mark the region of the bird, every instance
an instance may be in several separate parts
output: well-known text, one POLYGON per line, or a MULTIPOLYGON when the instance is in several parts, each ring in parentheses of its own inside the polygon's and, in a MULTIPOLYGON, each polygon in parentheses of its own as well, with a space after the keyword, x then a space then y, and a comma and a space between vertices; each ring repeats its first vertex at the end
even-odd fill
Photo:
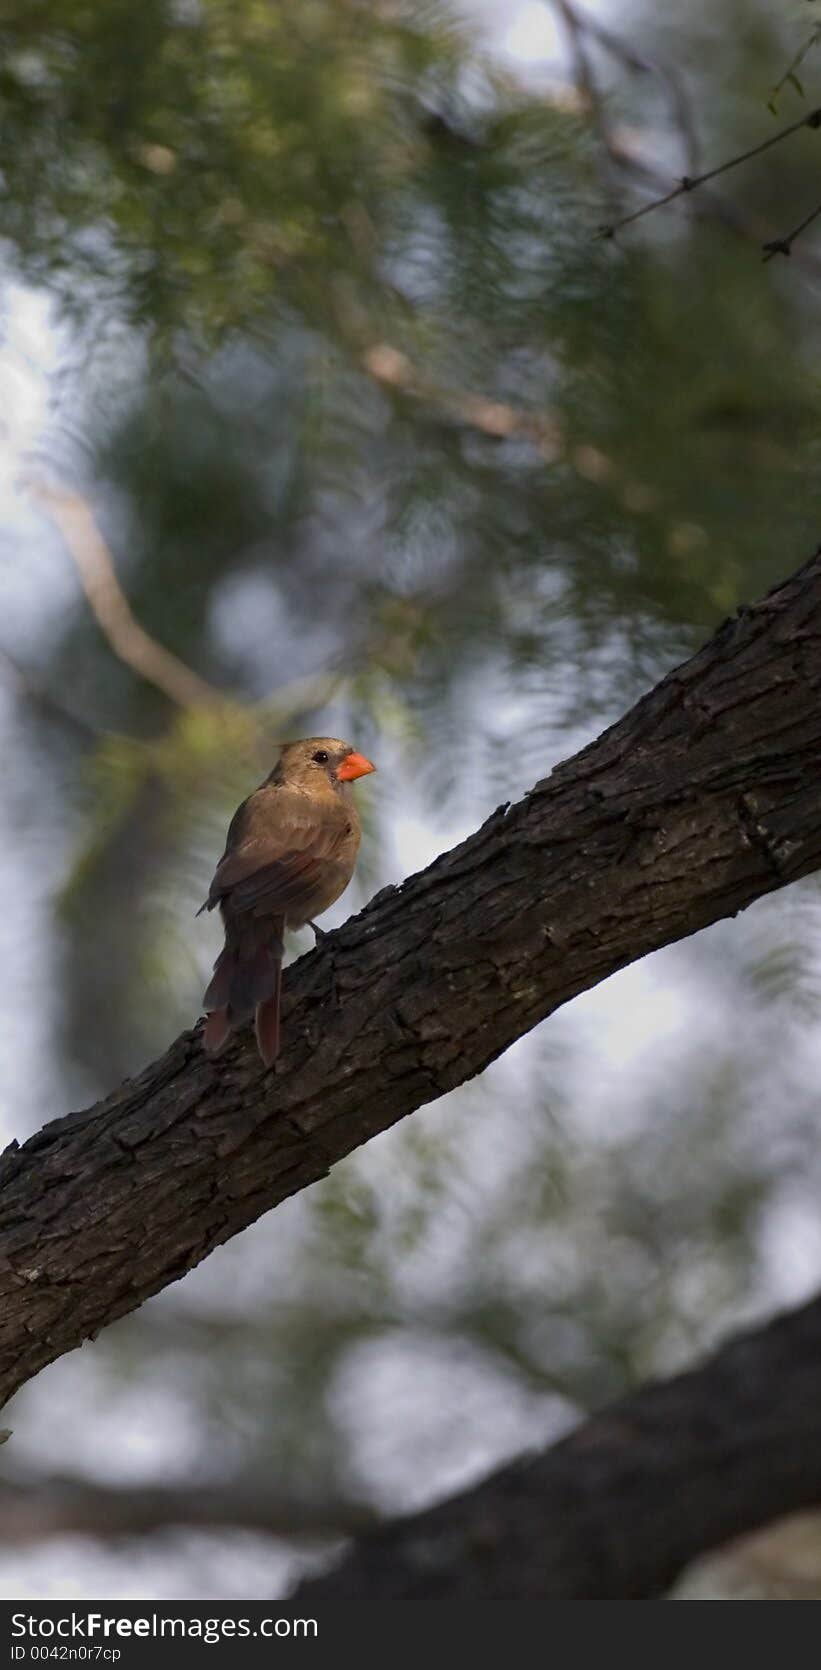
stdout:
POLYGON ((362 831, 352 793, 352 783, 377 768, 345 741, 326 737, 312 737, 283 744, 272 772, 236 810, 228 829, 225 850, 215 870, 208 896, 197 914, 219 908, 225 929, 225 942, 202 1002, 207 1016, 203 1037, 204 1050, 212 1058, 222 1051, 233 1032, 253 1018, 258 1051, 266 1068, 272 1067, 280 1048, 280 1005, 284 930, 311 924, 319 941, 322 936, 313 919, 328 909, 342 894, 352 878, 362 831))

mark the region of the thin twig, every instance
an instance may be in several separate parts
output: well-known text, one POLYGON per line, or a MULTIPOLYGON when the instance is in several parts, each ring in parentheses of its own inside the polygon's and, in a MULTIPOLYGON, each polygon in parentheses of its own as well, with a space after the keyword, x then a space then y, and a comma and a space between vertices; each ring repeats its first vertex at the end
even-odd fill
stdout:
POLYGON ((821 126, 821 106, 805 116, 753 147, 710 170, 696 176, 684 176, 676 187, 663 196, 650 202, 614 223, 600 227, 598 236, 611 239, 616 232, 646 215, 764 152, 804 127, 815 129, 821 126))
MULTIPOLYGON (((91 507, 81 495, 30 476, 27 483, 31 492, 58 527, 77 570, 89 607, 114 653, 125 664, 184 710, 206 706, 228 710, 240 705, 240 699, 216 689, 150 636, 136 620, 118 581, 110 551, 96 523, 91 507)), ((273 715, 280 726, 292 717, 326 705, 344 686, 347 675, 338 669, 301 676, 274 687, 256 708, 259 731, 266 738, 273 715)), ((53 696, 38 689, 5 650, 0 651, 22 692, 94 739, 97 734, 91 726, 62 708, 53 696)))
POLYGON ((361 1534, 377 1526, 381 1516, 366 1504, 331 1494, 327 1498, 282 1494, 250 1475, 227 1481, 176 1484, 105 1484, 73 1474, 53 1476, 31 1472, 0 1480, 0 1545, 29 1545, 59 1535, 79 1534, 105 1540, 123 1537, 145 1537, 171 1526, 216 1528, 243 1527, 274 1535, 310 1540, 361 1534))
POLYGON ((603 50, 633 73, 655 75, 668 89, 674 120, 682 135, 686 151, 689 172, 694 172, 698 165, 698 141, 690 103, 681 80, 670 65, 637 51, 633 45, 594 17, 582 11, 569 0, 556 0, 566 19, 572 14, 577 30, 586 32, 603 50))
MULTIPOLYGON (((745 241, 762 249, 767 228, 765 222, 760 216, 750 212, 731 199, 723 196, 714 188, 704 187, 693 201, 693 213, 716 221, 745 241)), ((623 168, 648 188, 662 186, 664 177, 659 171, 638 154, 621 146, 616 154, 623 168)), ((807 274, 821 277, 821 261, 811 250, 798 248, 793 254, 807 274)))
POLYGON ((821 41, 821 25, 816 24, 808 37, 792 59, 784 73, 772 89, 768 103, 768 107, 775 113, 777 98, 788 82, 793 84, 802 97, 803 92, 795 72, 796 72, 811 49, 821 41))
POLYGON ((86 500, 77 493, 29 478, 30 490, 58 527, 74 563, 89 606, 99 626, 117 657, 181 708, 190 708, 224 702, 222 694, 151 637, 136 620, 116 576, 111 554, 86 500))
POLYGON ((821 213, 821 204, 819 204, 794 228, 783 238, 771 240, 763 244, 763 261, 768 261, 778 254, 790 257, 792 244, 800 235, 821 213))
MULTIPOLYGON (((587 48, 585 20, 579 15, 570 0, 553 0, 563 23, 573 63, 577 94, 589 112, 597 135, 603 156, 612 163, 614 159, 614 147, 604 110, 604 99, 596 78, 587 48)), ((616 207, 616 200, 603 172, 603 185, 611 197, 612 206, 616 207)))
POLYGON ((499 442, 515 436, 530 441, 546 461, 553 462, 564 450, 564 438, 558 418, 549 412, 528 411, 512 406, 507 402, 462 388, 441 385, 417 370, 405 353, 384 342, 372 342, 360 350, 360 362, 365 372, 379 385, 427 402, 459 423, 476 430, 499 442))
POLYGON ((674 121, 682 136, 688 163, 688 173, 694 173, 698 167, 699 157, 699 142, 691 104, 680 78, 670 65, 661 61, 638 54, 608 28, 593 19, 587 19, 587 27, 602 46, 636 73, 653 75, 667 87, 674 121))

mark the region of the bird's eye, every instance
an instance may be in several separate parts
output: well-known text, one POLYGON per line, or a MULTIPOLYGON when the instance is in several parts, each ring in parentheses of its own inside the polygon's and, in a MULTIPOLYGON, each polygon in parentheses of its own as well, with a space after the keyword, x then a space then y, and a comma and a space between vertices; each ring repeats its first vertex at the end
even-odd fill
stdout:
POLYGON ((313 760, 317 763, 321 765, 328 763, 329 755, 325 750, 318 750, 313 756, 313 760))

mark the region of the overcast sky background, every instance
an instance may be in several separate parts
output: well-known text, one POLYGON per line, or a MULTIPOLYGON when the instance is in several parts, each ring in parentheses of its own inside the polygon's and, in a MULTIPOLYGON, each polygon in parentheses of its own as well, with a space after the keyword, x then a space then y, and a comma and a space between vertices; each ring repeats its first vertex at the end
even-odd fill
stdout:
MULTIPOLYGON (((523 1394, 500 1369, 497 1379, 460 1347, 446 1349, 420 1326, 416 1338, 405 1329, 393 1348, 365 1345, 347 1364, 333 1395, 350 1433, 352 1470, 368 1489, 383 1491, 386 1508, 417 1505, 417 1476, 444 1495, 523 1447, 559 1435, 572 1416, 559 1397, 523 1394), (396 1447, 397 1424, 408 1440, 396 1447)), ((23 760, 13 682, 0 667, 0 739, 7 791, 0 800, 0 966, 14 974, 5 991, 6 1030, 0 1035, 0 1138, 22 1138, 64 1108, 64 1076, 52 1067, 54 935, 52 900, 73 840, 55 812, 68 786, 23 760)), ((24 663, 41 651, 77 592, 77 579, 54 530, 30 504, 23 481, 32 455, 53 459, 65 413, 55 423, 54 376, 71 357, 72 339, 46 297, 12 285, 5 290, 0 376, 0 643, 24 663)), ((635 1084, 667 1083, 687 1057, 693 1030, 714 1029, 716 1046, 731 1020, 715 959, 683 945, 655 955, 584 995, 548 1023, 584 1082, 576 1101, 581 1129, 629 1132, 635 1084)), ((267 1537, 180 1534, 123 1554, 77 1538, 56 1539, 22 1553, 0 1548, 0 1597, 7 1599, 167 1599, 214 1595, 229 1601, 283 1590, 301 1562, 291 1552, 278 1552, 267 1537)), ((184 1477, 196 1447, 185 1404, 165 1382, 151 1395, 100 1382, 98 1363, 87 1349, 62 1360, 37 1377, 19 1421, 10 1410, 15 1458, 125 1480, 184 1477), (55 1406, 63 1412, 59 1427, 49 1416, 55 1406)), ((821 1265, 821 1227, 804 1200, 781 1201, 772 1215, 759 1308, 798 1301, 814 1288, 821 1265)), ((517 4, 474 0, 470 10, 496 51, 528 78, 562 79, 560 38, 551 13, 536 0, 517 4)), ((504 1149, 488 1152, 478 1120, 468 1170, 471 1188, 491 1189, 516 1158, 518 1122, 526 1119, 527 1083, 536 1062, 531 1040, 524 1039, 485 1075, 488 1096, 510 1106, 504 1149)), ((186 1303, 212 1302, 215 1282, 237 1307, 253 1306, 268 1288, 271 1239, 257 1227, 238 1237, 184 1281, 186 1303)), ((475 826, 493 805, 466 805, 460 822, 433 825, 408 791, 392 827, 392 880, 419 869, 475 826)), ((452 1257, 459 1232, 451 1224, 407 1273, 423 1301, 441 1256, 452 1257)), ((298 1197, 276 1211, 277 1267, 287 1285, 289 1248, 297 1241, 305 1207, 298 1197)), ((804 1042, 784 1077, 783 1090, 819 1077, 821 1047, 804 1042)), ((509 795, 514 799, 554 762, 511 757, 509 795)), ((434 1127, 452 1115, 447 1099, 413 1116, 434 1127)), ((386 1165, 384 1138, 368 1147, 368 1163, 386 1165)), ((180 1286, 152 1302, 180 1306, 180 1286)), ((728 927, 719 924, 709 943, 721 946, 728 927)), ((752 942, 759 929, 752 915, 743 930, 752 942)), ((587 2, 587 9, 606 15, 617 7, 587 2)), ((200 925, 216 943, 216 923, 200 925)))

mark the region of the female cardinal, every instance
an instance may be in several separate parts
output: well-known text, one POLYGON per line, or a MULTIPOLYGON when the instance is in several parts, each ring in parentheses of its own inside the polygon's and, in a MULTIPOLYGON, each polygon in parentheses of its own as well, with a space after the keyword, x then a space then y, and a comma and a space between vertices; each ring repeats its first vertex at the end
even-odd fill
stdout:
POLYGON ((235 1029, 254 1017, 257 1043, 263 1062, 269 1067, 278 1055, 283 931, 301 927, 334 904, 351 880, 362 833, 350 786, 354 780, 376 769, 369 760, 338 739, 318 737, 285 744, 271 774, 239 807, 230 824, 225 848, 202 910, 220 908, 225 927, 225 945, 202 1001, 208 1016, 203 1039, 207 1054, 217 1055, 235 1029))

